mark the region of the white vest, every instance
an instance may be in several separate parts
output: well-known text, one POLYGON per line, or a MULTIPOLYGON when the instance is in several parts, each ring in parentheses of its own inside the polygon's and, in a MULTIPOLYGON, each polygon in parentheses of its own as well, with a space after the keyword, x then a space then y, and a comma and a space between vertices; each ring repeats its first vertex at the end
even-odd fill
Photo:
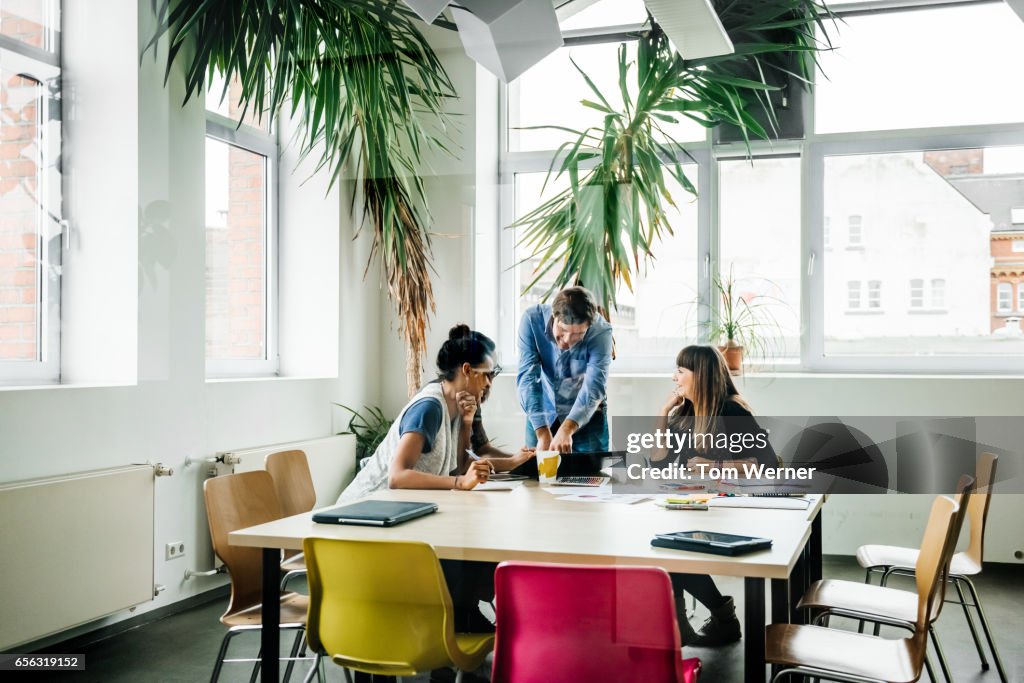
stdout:
POLYGON ((420 472, 446 476, 458 467, 457 451, 462 420, 451 421, 441 382, 432 382, 423 387, 401 411, 394 421, 384 439, 353 480, 338 498, 338 503, 352 501, 388 487, 388 477, 391 464, 395 456, 401 436, 399 430, 401 421, 409 407, 421 399, 435 400, 441 405, 442 419, 440 427, 434 438, 432 450, 421 454, 413 469, 420 472))

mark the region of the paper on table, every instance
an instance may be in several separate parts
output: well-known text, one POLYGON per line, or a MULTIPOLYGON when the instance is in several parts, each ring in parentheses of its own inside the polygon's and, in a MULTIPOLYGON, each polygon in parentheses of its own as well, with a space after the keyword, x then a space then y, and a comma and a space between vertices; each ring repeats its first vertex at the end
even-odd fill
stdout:
POLYGON ((809 508, 812 500, 802 497, 773 497, 751 496, 723 496, 710 498, 707 502, 710 507, 728 507, 774 509, 786 509, 805 510, 809 508))
POLYGON ((515 480, 511 481, 489 481, 478 484, 471 490, 475 491, 503 491, 516 489, 522 486, 523 482, 520 480, 515 480))
POLYGON ((643 494, 617 494, 593 492, 595 493, 580 493, 558 497, 558 500, 570 502, 623 504, 629 505, 649 499, 651 497, 643 494))

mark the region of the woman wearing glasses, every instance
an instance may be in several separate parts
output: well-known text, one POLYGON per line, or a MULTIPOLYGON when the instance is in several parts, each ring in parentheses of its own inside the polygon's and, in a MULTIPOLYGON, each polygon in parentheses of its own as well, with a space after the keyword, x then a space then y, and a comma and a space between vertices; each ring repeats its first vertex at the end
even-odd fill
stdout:
POLYGON ((485 335, 460 324, 452 328, 437 357, 438 378, 424 386, 399 413, 384 439, 339 498, 338 503, 354 500, 386 488, 427 489, 471 489, 488 478, 491 471, 507 471, 533 457, 534 450, 524 449, 515 455, 504 453, 489 444, 479 416, 479 406, 487 398, 493 380, 501 368, 495 364, 495 343, 485 335), (474 448, 481 459, 473 461, 466 451, 474 448))
MULTIPOLYGON (((696 446, 687 446, 674 453, 664 449, 652 453, 652 464, 668 464, 674 460, 693 468, 700 464, 741 468, 745 464, 762 464, 773 469, 778 465, 775 453, 761 428, 753 417, 749 406, 735 386, 722 353, 714 346, 690 345, 678 352, 673 378, 674 386, 660 410, 656 428, 670 430, 679 434, 707 435, 716 437, 708 447, 700 440, 696 446), (725 444, 742 442, 758 444, 739 453, 721 447, 723 437, 725 444)), ((671 574, 677 605, 677 614, 684 643, 688 645, 712 647, 724 645, 740 639, 741 632, 732 597, 722 595, 711 576, 690 574, 671 574), (710 615, 699 632, 695 632, 687 619, 683 597, 684 589, 710 610, 710 615)))

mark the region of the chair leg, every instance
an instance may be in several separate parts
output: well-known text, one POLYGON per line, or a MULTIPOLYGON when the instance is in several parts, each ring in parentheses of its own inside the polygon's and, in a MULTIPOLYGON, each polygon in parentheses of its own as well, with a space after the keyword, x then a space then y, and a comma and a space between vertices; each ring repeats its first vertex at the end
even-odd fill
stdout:
POLYGON ((211 683, 215 683, 218 681, 220 673, 228 648, 231 638, 236 634, 230 630, 226 632, 222 641, 211 677, 211 683))
POLYGON ((320 681, 320 674, 319 670, 320 656, 321 655, 317 654, 314 660, 313 665, 309 671, 308 671, 303 680, 303 683, 311 683, 315 675, 320 681))
POLYGON ((936 631, 932 623, 929 627, 929 631, 939 665, 946 683, 952 683, 953 679, 936 631))
MULTIPOLYGON (((871 584, 871 577, 874 571, 874 567, 870 567, 866 569, 864 584, 871 584)), ((863 633, 866 621, 862 620, 858 620, 858 633, 863 633)))
POLYGON ((250 678, 250 683, 257 683, 259 676, 261 661, 262 651, 261 647, 256 656, 256 661, 253 668, 250 678))
POLYGON ((1000 657, 978 593, 972 581, 967 577, 960 577, 967 585, 976 609, 977 609, 982 628, 987 640, 991 654, 1002 683, 1007 683, 1008 680, 1000 657))
POLYGON ((301 628, 297 629, 296 636, 289 654, 289 659, 285 669, 283 681, 286 683, 290 682, 290 677, 294 667, 295 659, 297 657, 299 649, 304 640, 304 632, 301 628))
POLYGON ((981 663, 981 669, 986 672, 989 668, 989 664, 972 616, 969 607, 967 600, 960 582, 959 577, 950 577, 958 594, 959 601, 961 605, 981 663))
POLYGON ((455 683, 462 683, 463 679, 463 671, 460 669, 456 669, 455 683))
POLYGON ((926 652, 924 662, 927 673, 928 673, 929 679, 933 683, 937 683, 938 679, 936 678, 934 670, 930 658, 926 652))

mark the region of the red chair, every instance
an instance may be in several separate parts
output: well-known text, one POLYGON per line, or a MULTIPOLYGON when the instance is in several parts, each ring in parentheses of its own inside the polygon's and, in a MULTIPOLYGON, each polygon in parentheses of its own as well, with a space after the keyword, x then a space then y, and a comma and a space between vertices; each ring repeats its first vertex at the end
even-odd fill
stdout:
POLYGON ((696 683, 701 664, 699 658, 683 659, 670 579, 663 569, 652 567, 585 566, 508 562, 498 565, 495 576, 497 627, 491 683, 576 683, 580 681, 606 681, 648 683, 696 683))

